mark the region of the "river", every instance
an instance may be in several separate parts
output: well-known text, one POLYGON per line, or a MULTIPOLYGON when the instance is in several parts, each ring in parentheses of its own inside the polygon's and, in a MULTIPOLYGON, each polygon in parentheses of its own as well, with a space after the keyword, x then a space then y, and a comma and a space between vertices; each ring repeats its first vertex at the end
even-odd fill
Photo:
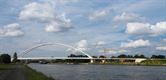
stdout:
POLYGON ((117 65, 76 65, 58 64, 29 64, 30 67, 47 75, 47 76, 51 76, 57 80, 166 80, 166 67, 164 66, 135 66, 117 65))

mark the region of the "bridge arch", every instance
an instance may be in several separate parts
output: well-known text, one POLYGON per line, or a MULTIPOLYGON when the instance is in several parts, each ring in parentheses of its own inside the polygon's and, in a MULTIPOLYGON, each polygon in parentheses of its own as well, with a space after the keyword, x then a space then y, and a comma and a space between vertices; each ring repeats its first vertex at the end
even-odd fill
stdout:
POLYGON ((19 55, 22 55, 22 57, 27 54, 33 50, 43 46, 54 45, 58 45, 70 48, 80 52, 85 55, 89 57, 87 58, 92 58, 92 56, 91 56, 87 53, 74 47, 73 46, 61 43, 41 43, 43 44, 39 44, 27 49, 19 55))

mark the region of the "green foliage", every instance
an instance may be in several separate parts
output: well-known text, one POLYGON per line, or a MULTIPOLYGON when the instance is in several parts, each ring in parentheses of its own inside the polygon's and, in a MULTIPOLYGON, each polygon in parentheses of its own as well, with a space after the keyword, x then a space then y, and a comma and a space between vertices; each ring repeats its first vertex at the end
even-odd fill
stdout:
POLYGON ((166 65, 166 60, 144 60, 146 61, 142 61, 141 64, 148 65, 166 65))
POLYGON ((13 61, 11 62, 15 62, 13 63, 17 62, 17 53, 15 52, 13 56, 13 61))
POLYGON ((152 55, 151 58, 162 59, 166 58, 164 55, 152 55))
POLYGON ((99 58, 106 58, 106 56, 102 55, 100 55, 99 58))
POLYGON ((119 58, 127 58, 127 55, 123 54, 122 54, 117 57, 119 58))
POLYGON ((139 55, 137 54, 133 57, 136 58, 146 58, 143 54, 139 55))
POLYGON ((11 69, 11 65, 9 64, 0 64, 0 70, 7 70, 11 69))
POLYGON ((1 54, 0 57, 0 63, 4 63, 7 64, 11 62, 11 58, 10 55, 6 54, 1 54))
POLYGON ((121 55, 116 56, 112 56, 112 58, 148 58, 146 56, 142 54, 138 55, 139 54, 133 55, 119 54, 121 55))

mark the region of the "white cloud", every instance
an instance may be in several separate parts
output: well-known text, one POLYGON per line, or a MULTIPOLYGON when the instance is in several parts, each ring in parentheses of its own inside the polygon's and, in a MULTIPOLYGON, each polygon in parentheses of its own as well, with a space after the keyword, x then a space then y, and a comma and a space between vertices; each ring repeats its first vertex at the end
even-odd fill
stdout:
POLYGON ((23 10, 20 13, 20 14, 19 18, 23 20, 35 20, 43 22, 44 21, 46 25, 45 30, 47 32, 58 32, 67 31, 67 30, 72 28, 71 24, 71 20, 65 17, 67 16, 64 14, 59 15, 55 13, 55 10, 53 6, 50 5, 52 4, 46 3, 41 3, 33 2, 29 4, 24 6, 23 10))
POLYGON ((147 33, 145 34, 150 33, 151 29, 150 28, 150 24, 146 23, 143 23, 135 22, 133 23, 128 23, 127 26, 126 33, 131 34, 144 34, 147 33))
POLYGON ((133 13, 128 13, 124 12, 120 15, 118 15, 113 18, 113 21, 118 22, 128 22, 137 21, 141 21, 145 19, 145 18, 137 14, 133 13))
POLYGON ((33 19, 44 21, 48 21, 51 20, 55 18, 54 9, 52 6, 47 3, 39 3, 33 2, 29 4, 24 6, 23 10, 20 12, 19 19, 26 20, 30 20, 28 19, 32 20, 30 19, 34 20, 33 19))
POLYGON ((151 25, 152 33, 157 34, 166 34, 166 21, 162 22, 155 23, 157 24, 155 25, 151 25))
MULTIPOLYGON (((77 50, 86 51, 90 49, 88 46, 88 44, 87 40, 83 40, 85 39, 81 40, 75 44, 75 46, 77 50)), ((107 44, 103 41, 99 41, 97 42, 94 44, 92 44, 96 47, 99 47, 104 45, 107 44)), ((76 50, 69 49, 66 51, 70 51, 77 52, 76 50)))
POLYGON ((65 51, 72 51, 72 53, 75 53, 81 51, 87 51, 88 49, 88 44, 87 40, 81 40, 75 44, 76 51, 75 49, 72 49, 70 48, 65 51))
POLYGON ((79 50, 86 51, 88 49, 88 45, 87 40, 81 40, 76 44, 76 48, 79 50))
POLYGON ((91 20, 95 20, 100 19, 104 17, 109 14, 110 11, 108 10, 99 10, 101 11, 96 11, 89 16, 90 21, 91 20))
POLYGON ((150 46, 150 44, 149 40, 138 39, 140 40, 131 41, 127 43, 121 43, 121 47, 133 48, 142 47, 150 46))
POLYGON ((156 47, 156 50, 166 51, 166 46, 159 46, 161 47, 156 47))
POLYGON ((63 15, 56 18, 60 18, 56 21, 52 21, 48 24, 46 25, 45 30, 47 32, 57 32, 64 31, 68 30, 72 28, 71 24, 71 20, 70 19, 66 19, 65 15, 63 15))
POLYGON ((97 42, 93 45, 97 48, 102 46, 106 44, 105 41, 99 41, 97 42))
POLYGON ((0 37, 14 37, 21 36, 25 33, 23 32, 22 32, 19 24, 17 23, 11 23, 13 24, 9 24, 5 26, 2 28, 0 28, 0 37))
POLYGON ((165 21, 163 22, 159 22, 155 24, 157 25, 152 25, 148 23, 138 23, 140 22, 129 23, 127 24, 126 33, 131 34, 150 34, 155 35, 166 34, 166 22, 165 21))
POLYGON ((99 46, 101 45, 104 45, 105 43, 105 41, 99 41, 95 44, 99 46))
POLYGON ((105 49, 99 52, 102 52, 110 54, 125 53, 129 51, 122 49, 105 49))

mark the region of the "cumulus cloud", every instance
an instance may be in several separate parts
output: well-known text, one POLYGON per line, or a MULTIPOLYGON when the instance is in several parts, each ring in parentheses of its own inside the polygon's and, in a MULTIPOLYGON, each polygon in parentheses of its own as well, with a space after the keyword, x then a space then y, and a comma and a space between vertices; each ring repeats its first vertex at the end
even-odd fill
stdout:
POLYGON ((46 25, 45 30, 47 32, 58 32, 65 31, 72 28, 71 25, 71 20, 65 17, 67 16, 64 14, 60 14, 59 16, 56 12, 55 14, 55 10, 53 6, 50 5, 52 4, 46 3, 41 3, 33 2, 29 4, 24 6, 23 10, 20 12, 19 19, 24 20, 36 20, 41 22, 45 22, 46 25))
POLYGON ((86 51, 88 49, 88 45, 87 40, 81 40, 76 44, 76 48, 79 50, 86 51))
POLYGON ((101 45, 104 45, 105 43, 105 41, 99 41, 95 44, 99 46, 101 45))
POLYGON ((151 27, 150 27, 152 31, 153 34, 166 34, 166 21, 162 22, 155 23, 157 24, 155 25, 151 25, 151 27))
POLYGON ((133 23, 128 23, 127 26, 126 33, 131 34, 144 34, 147 33, 145 34, 150 33, 151 29, 150 28, 150 24, 146 23, 143 23, 135 22, 133 23))
POLYGON ((143 47, 150 46, 150 44, 149 40, 146 40, 141 39, 137 40, 133 41, 133 40, 127 43, 121 43, 121 47, 132 48, 143 47))
POLYGON ((0 28, 0 37, 14 37, 21 36, 25 33, 22 31, 21 30, 20 25, 17 23, 11 23, 13 24, 9 24, 5 26, 2 28, 0 28))
POLYGON ((159 46, 161 47, 156 47, 156 50, 165 51, 166 51, 166 46, 159 46))
POLYGON ((19 19, 26 20, 33 19, 31 20, 35 19, 37 20, 46 21, 51 20, 55 18, 54 9, 52 6, 47 3, 41 3, 33 2, 29 4, 24 6, 23 10, 20 12, 19 19))
POLYGON ((109 14, 110 11, 108 10, 99 10, 101 11, 96 11, 89 16, 89 19, 92 20, 97 20, 102 18, 109 14))
POLYGON ((105 49, 100 51, 101 52, 102 52, 110 54, 125 53, 129 51, 122 49, 105 49))
POLYGON ((166 22, 165 21, 163 22, 159 22, 155 24, 157 25, 152 25, 148 23, 138 23, 140 22, 129 23, 127 24, 126 33, 131 34, 150 34, 155 35, 166 34, 166 22))
POLYGON ((118 22, 128 22, 137 21, 141 21, 145 19, 145 18, 137 14, 133 13, 128 13, 124 12, 120 15, 118 15, 113 18, 113 21, 118 22))
POLYGON ((81 51, 87 51, 88 49, 88 44, 87 40, 81 40, 75 44, 76 51, 75 49, 70 49, 72 48, 67 49, 67 51, 72 51, 72 53, 75 53, 81 51))
POLYGON ((45 30, 47 32, 57 32, 64 31, 68 30, 72 28, 71 24, 71 20, 70 19, 66 19, 65 15, 62 15, 58 21, 52 21, 48 24, 46 25, 45 30))
POLYGON ((75 49, 69 48, 65 51, 70 51, 75 54, 78 52, 83 51, 87 51, 89 49, 88 46, 87 40, 81 40, 75 44, 75 49))

